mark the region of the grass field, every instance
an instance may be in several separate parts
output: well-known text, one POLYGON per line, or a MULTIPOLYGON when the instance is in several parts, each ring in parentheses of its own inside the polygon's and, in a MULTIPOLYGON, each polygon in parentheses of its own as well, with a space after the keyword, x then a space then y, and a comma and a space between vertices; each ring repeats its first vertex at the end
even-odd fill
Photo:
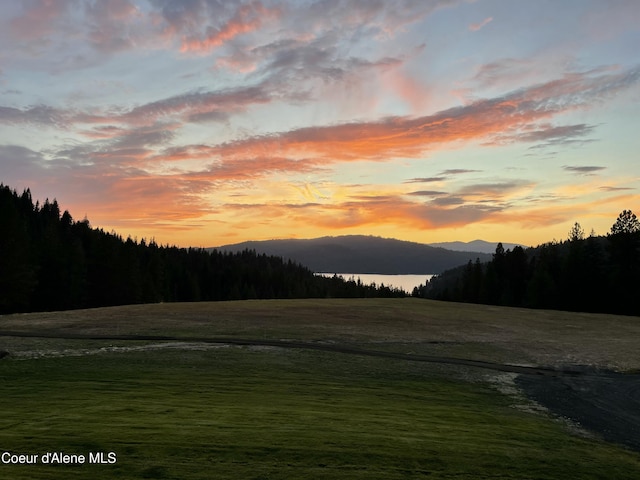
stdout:
MULTIPOLYGON (((640 453, 578 434, 565 423, 548 415, 513 408, 524 399, 501 393, 493 381, 499 374, 481 369, 300 349, 236 346, 218 344, 9 337, 0 337, 0 349, 11 353, 0 362, 0 451, 26 454, 116 452, 116 464, 28 465, 0 464, 0 478, 21 479, 112 478, 237 479, 320 478, 593 479, 640 478, 640 453)), ((30 333, 112 335, 132 334, 212 337, 288 339, 420 354, 435 354, 497 362, 555 366, 587 365, 624 371, 640 369, 640 318, 473 306, 407 299, 390 300, 302 300, 150 305, 0 317, 0 329, 30 333)))

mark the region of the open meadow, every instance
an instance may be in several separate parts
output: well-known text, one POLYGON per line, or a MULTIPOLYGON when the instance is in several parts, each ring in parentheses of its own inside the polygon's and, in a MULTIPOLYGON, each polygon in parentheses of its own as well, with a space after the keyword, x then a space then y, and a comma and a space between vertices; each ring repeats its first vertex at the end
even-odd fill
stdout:
POLYGON ((619 441, 562 412, 550 411, 537 402, 560 388, 588 399, 598 387, 614 393, 619 383, 626 402, 622 410, 610 410, 635 429, 638 419, 627 411, 636 405, 640 364, 640 318, 508 308, 407 299, 320 299, 141 305, 59 312, 0 316, 0 380, 2 387, 0 398, 0 477, 14 479, 109 478, 229 479, 350 478, 563 479, 640 478, 640 455, 633 432, 619 441), (18 464, 21 453, 34 464, 18 464))

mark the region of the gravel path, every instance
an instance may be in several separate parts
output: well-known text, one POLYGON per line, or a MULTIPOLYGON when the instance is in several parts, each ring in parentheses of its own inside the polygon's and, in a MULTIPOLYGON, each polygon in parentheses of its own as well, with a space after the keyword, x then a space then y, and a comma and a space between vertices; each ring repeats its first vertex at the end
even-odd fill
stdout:
POLYGON ((533 375, 519 375, 515 382, 529 398, 544 406, 557 415, 568 418, 583 428, 595 432, 608 441, 622 444, 640 452, 640 374, 622 374, 614 372, 586 372, 580 375, 544 377, 533 375))

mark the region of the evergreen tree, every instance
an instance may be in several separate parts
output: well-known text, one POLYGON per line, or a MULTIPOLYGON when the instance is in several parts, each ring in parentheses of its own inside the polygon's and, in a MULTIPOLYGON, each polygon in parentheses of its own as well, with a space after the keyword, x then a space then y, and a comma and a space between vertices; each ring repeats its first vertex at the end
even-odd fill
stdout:
POLYGON ((610 255, 612 266, 610 270, 610 281, 613 286, 610 292, 615 301, 615 309, 616 313, 635 314, 640 313, 640 301, 638 293, 640 289, 640 223, 630 210, 624 210, 613 225, 609 236, 610 248, 610 255))
POLYGON ((577 221, 570 230, 568 236, 569 241, 575 242, 584 239, 584 231, 581 226, 577 221))
POLYGON ((617 219, 611 228, 610 235, 627 234, 631 234, 636 233, 640 231, 640 222, 637 218, 635 214, 630 210, 623 210, 619 215, 617 219))
POLYGON ((16 193, 0 183, 0 247, 0 312, 28 310, 37 282, 37 271, 35 262, 31 254, 31 245, 28 224, 29 217, 32 213, 34 207, 31 201, 30 192, 25 191, 19 200, 16 193))

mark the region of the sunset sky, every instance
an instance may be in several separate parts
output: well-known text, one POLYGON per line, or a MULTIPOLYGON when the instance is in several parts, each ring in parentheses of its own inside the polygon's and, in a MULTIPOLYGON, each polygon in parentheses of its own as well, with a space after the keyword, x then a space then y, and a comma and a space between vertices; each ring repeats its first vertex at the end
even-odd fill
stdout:
POLYGON ((78 220, 86 216, 94 227, 168 244, 205 247, 251 240, 367 234, 426 243, 477 238, 531 245, 565 237, 575 221, 587 231, 605 235, 623 208, 640 213, 640 3, 636 0, 350 0, 227 1, 203 0, 36 0, 0 2, 0 182, 20 191, 29 186, 35 199, 54 198, 78 220))

